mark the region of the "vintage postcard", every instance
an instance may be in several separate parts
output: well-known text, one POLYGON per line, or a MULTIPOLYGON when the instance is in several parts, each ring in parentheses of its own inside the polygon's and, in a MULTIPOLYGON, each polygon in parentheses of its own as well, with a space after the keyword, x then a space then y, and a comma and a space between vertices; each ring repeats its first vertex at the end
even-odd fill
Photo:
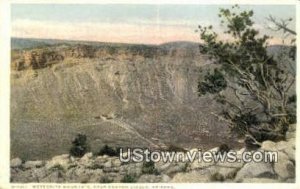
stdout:
POLYGON ((14 188, 135 188, 183 188, 188 187, 199 188, 199 184, 205 183, 204 187, 220 187, 219 183, 241 187, 238 183, 270 183, 259 187, 274 187, 274 183, 286 184, 287 188, 297 188, 296 172, 297 150, 296 144, 297 100, 296 90, 297 30, 299 2, 254 1, 248 2, 237 1, 189 2, 128 1, 120 2, 49 1, 3 2, 1 10, 6 11, 8 17, 0 17, 3 30, 1 81, 1 102, 5 103, 1 117, 4 128, 1 148, 1 189, 14 188))

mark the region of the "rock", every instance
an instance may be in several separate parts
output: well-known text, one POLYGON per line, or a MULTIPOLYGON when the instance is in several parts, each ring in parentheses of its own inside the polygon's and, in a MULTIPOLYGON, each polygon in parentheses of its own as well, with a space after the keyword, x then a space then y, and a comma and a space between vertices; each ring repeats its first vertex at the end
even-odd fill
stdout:
POLYGON ((280 151, 285 149, 285 148, 289 147, 289 145, 288 147, 289 143, 285 141, 281 141, 277 143, 276 144, 276 149, 280 151))
POLYGON ((15 175, 11 175, 11 181, 14 182, 23 183, 34 182, 38 182, 37 178, 33 175, 33 173, 31 169, 28 169, 24 171, 20 171, 15 175))
POLYGON ((11 160, 10 163, 10 167, 15 168, 20 167, 22 164, 22 160, 19 158, 15 158, 11 160))
POLYGON ((288 178, 294 178, 295 176, 295 168, 294 164, 290 161, 288 156, 282 152, 278 152, 278 162, 276 163, 274 163, 274 169, 276 173, 280 176, 280 178, 284 180, 288 178))
POLYGON ((86 161, 90 160, 93 156, 93 153, 91 152, 87 153, 79 160, 82 161, 86 161))
POLYGON ((95 164, 94 165, 94 160, 91 158, 93 158, 93 154, 90 152, 91 153, 86 153, 84 156, 79 159, 78 163, 88 168, 93 168, 95 164))
POLYGON ((45 162, 43 161, 27 161, 23 166, 23 167, 28 169, 31 168, 41 167, 45 165, 45 162))
POLYGON ((120 173, 128 174, 130 175, 134 175, 138 176, 141 175, 142 169, 142 163, 134 163, 130 164, 122 165, 120 168, 120 173))
POLYGON ((103 168, 111 168, 112 166, 112 161, 110 160, 108 161, 106 163, 105 162, 103 166, 105 167, 103 168))
POLYGON ((291 132, 289 130, 286 134, 286 140, 288 140, 296 137, 296 132, 291 132))
POLYGON ((95 183, 99 182, 99 178, 100 178, 104 175, 103 170, 99 169, 95 170, 93 170, 93 174, 90 175, 90 177, 89 182, 94 183, 95 183))
POLYGON ((44 178, 41 179, 40 182, 47 183, 51 182, 52 183, 63 183, 65 181, 64 176, 64 174, 60 171, 55 171, 53 172, 52 172, 44 178))
POLYGON ((161 182, 166 183, 170 181, 172 179, 167 175, 163 174, 162 176, 161 174, 161 182))
POLYGON ((288 147, 283 150, 287 155, 289 158, 289 160, 293 161, 294 162, 295 162, 295 158, 296 156, 295 151, 296 150, 291 147, 288 147))
POLYGON ((60 166, 66 170, 68 169, 70 161, 69 154, 64 154, 62 155, 53 157, 51 160, 47 162, 45 166, 48 170, 55 167, 60 166))
POLYGON ((164 173, 168 174, 168 175, 179 172, 185 172, 187 169, 187 164, 182 162, 180 163, 174 163, 170 165, 172 166, 167 167, 169 168, 165 170, 164 173))
POLYGON ((296 132, 297 124, 291 124, 290 123, 288 132, 292 132, 295 133, 296 132))
POLYGON ((245 178, 240 182, 247 183, 278 183, 281 182, 275 179, 263 178, 245 178))
POLYGON ((235 178, 236 174, 239 169, 237 168, 220 167, 219 168, 218 166, 217 173, 218 173, 223 176, 224 179, 228 179, 233 180, 235 178))
POLYGON ((227 168, 242 168, 245 162, 241 161, 231 162, 226 162, 228 161, 220 162, 220 161, 216 163, 216 166, 222 168, 220 167, 227 168))
POLYGON ((193 161, 195 162, 190 163, 189 168, 188 166, 188 170, 202 169, 205 168, 209 167, 215 164, 215 162, 211 161, 213 162, 206 162, 202 160, 200 162, 197 160, 193 161))
POLYGON ((32 175, 33 173, 34 177, 38 178, 36 179, 39 180, 40 180, 46 177, 47 175, 47 171, 45 167, 40 167, 42 168, 33 169, 32 175))
POLYGON ((112 166, 115 167, 120 167, 122 163, 119 159, 114 159, 116 160, 112 160, 112 166))
POLYGON ((246 164, 245 164, 237 173, 235 180, 235 181, 240 182, 244 179, 247 178, 261 177, 262 178, 269 178, 273 179, 276 176, 271 164, 262 162, 260 163, 250 162, 246 164))
POLYGON ((170 162, 166 162, 166 163, 161 161, 156 163, 155 162, 155 167, 159 172, 163 172, 170 168, 172 165, 170 162))
POLYGON ((107 159, 106 159, 101 156, 97 156, 99 157, 95 158, 94 162, 95 164, 103 166, 104 163, 107 162, 107 159))
POLYGON ((205 182, 209 182, 210 180, 210 175, 208 174, 202 174, 201 171, 190 171, 192 172, 184 173, 178 173, 172 178, 170 182, 175 183, 194 183, 205 182))
POLYGON ((261 146, 261 149, 267 151, 277 151, 276 143, 272 141, 264 141, 261 146))
POLYGON ((137 182, 140 183, 153 183, 168 182, 170 179, 170 177, 166 175, 154 175, 144 174, 146 175, 141 175, 137 182))
POLYGON ((288 146, 293 147, 291 148, 295 149, 295 145, 296 143, 295 138, 292 138, 287 141, 288 142, 288 146))

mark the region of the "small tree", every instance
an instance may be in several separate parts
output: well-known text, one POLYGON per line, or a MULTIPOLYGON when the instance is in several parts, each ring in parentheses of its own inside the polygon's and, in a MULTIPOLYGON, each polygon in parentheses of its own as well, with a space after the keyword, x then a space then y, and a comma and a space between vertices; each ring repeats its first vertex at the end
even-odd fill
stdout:
POLYGON ((288 128, 290 119, 289 118, 291 112, 295 113, 295 110, 288 105, 292 86, 294 86, 295 76, 289 72, 284 63, 279 61, 268 53, 267 45, 268 35, 260 36, 259 31, 254 28, 252 19, 253 11, 240 11, 238 6, 236 5, 229 9, 220 9, 219 17, 222 19, 221 23, 226 25, 225 35, 231 36, 231 39, 227 41, 221 40, 217 33, 213 31, 213 26, 203 27, 199 25, 200 36, 204 43, 200 48, 201 52, 207 54, 216 66, 215 71, 208 70, 203 79, 198 84, 198 91, 200 96, 210 93, 214 95, 217 102, 222 104, 223 110, 214 114, 223 120, 227 121, 232 130, 238 133, 242 136, 248 136, 259 142, 266 140, 276 140, 283 139, 288 128))
POLYGON ((82 134, 77 134, 77 135, 73 141, 72 142, 72 146, 70 150, 70 155, 74 156, 75 157, 82 157, 88 150, 87 138, 86 135, 82 134))
POLYGON ((120 149, 118 149, 111 147, 107 145, 104 145, 100 150, 97 155, 101 156, 105 155, 112 156, 119 156, 119 153, 120 149))

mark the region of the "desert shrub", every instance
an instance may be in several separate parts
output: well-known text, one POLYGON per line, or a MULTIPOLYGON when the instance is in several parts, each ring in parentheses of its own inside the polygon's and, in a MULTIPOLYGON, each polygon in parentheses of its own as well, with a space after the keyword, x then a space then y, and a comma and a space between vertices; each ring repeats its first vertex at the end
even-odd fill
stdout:
POLYGON ((231 150, 230 149, 228 145, 226 144, 221 144, 219 147, 218 153, 222 154, 227 153, 231 150))
POLYGON ((72 142, 72 146, 70 150, 70 155, 76 157, 82 157, 88 150, 87 138, 86 135, 82 134, 78 134, 72 142))
POLYGON ((97 155, 102 156, 102 155, 115 156, 119 156, 119 150, 115 148, 111 147, 107 145, 104 145, 99 151, 97 154, 97 155))
POLYGON ((151 162, 143 162, 142 171, 143 174, 152 174, 159 175, 159 173, 157 169, 156 170, 154 162, 150 161, 151 162))
POLYGON ((136 179, 136 175, 134 175, 126 174, 121 181, 123 183, 132 183, 136 182, 137 178, 136 179))

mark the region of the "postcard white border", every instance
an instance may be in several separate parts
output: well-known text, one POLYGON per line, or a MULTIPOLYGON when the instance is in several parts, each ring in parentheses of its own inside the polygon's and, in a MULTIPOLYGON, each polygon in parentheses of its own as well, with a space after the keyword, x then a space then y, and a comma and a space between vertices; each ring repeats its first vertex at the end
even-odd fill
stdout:
MULTIPOLYGON (((10 1, 6 0, 0 0, 0 71, 0 137, 1 141, 0 146, 0 189, 19 188, 24 188, 29 189, 38 186, 49 188, 59 188, 59 186, 78 186, 78 188, 85 188, 90 189, 97 188, 97 186, 108 186, 109 185, 98 184, 45 184, 41 183, 33 184, 15 184, 9 182, 10 145, 9 138, 9 118, 10 112, 9 108, 10 96, 10 34, 11 33, 10 28, 10 5, 14 3, 26 3, 67 4, 146 4, 223 4, 236 4, 267 5, 271 4, 276 5, 293 5, 297 6, 297 15, 296 28, 299 33, 300 9, 300 1, 292 0, 239 0, 188 0, 108 0, 99 1, 93 0, 43 0, 14 0, 10 1)), ((300 185, 299 181, 300 174, 299 170, 300 166, 300 152, 297 147, 296 152, 296 170, 296 183, 288 184, 283 183, 277 184, 263 184, 253 183, 249 184, 229 183, 184 183, 176 184, 169 183, 147 184, 108 184, 114 188, 120 188, 117 186, 128 186, 128 188, 133 188, 137 186, 148 186, 148 188, 152 188, 152 186, 163 186, 156 189, 169 186, 176 188, 209 188, 213 189, 218 188, 228 188, 233 189, 242 187, 246 189, 255 188, 261 188, 266 189, 270 188, 274 189, 279 188, 290 189, 299 189, 300 185)), ((299 47, 299 35, 297 35, 297 49, 298 65, 300 52, 299 47)), ((297 82, 297 97, 299 100, 299 83, 300 75, 296 75, 297 82)), ((299 107, 300 103, 298 99, 297 104, 297 118, 300 119, 299 107)), ((297 129, 297 137, 296 139, 298 147, 300 142, 299 135, 300 129, 297 129)), ((297 67, 297 74, 300 70, 299 65, 297 67)))

